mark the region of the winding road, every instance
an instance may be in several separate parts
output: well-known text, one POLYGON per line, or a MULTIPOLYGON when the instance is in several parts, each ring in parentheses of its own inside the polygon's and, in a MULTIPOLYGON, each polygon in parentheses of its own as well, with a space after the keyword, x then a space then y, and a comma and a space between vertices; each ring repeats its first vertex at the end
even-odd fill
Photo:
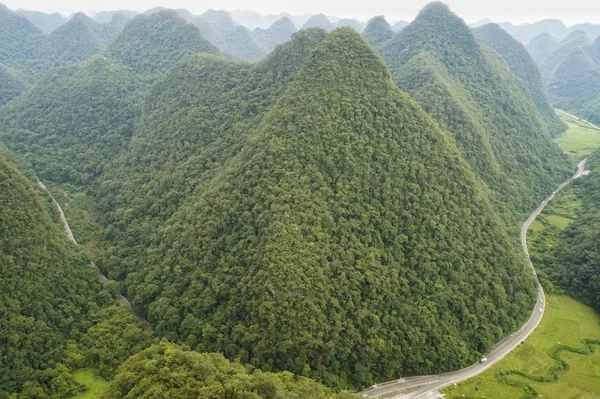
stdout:
MULTIPOLYGON (((59 213, 60 220, 63 225, 66 234, 71 242, 72 242, 77 246, 79 246, 75 239, 71 229, 69 225, 62 209, 60 205, 53 196, 43 183, 38 179, 37 182, 38 186, 48 194, 52 200, 57 209, 59 213)), ((150 328, 150 324, 135 310, 131 304, 125 297, 118 293, 116 293, 115 298, 118 302, 126 306, 129 310, 140 322, 146 328, 150 328)), ((91 262, 91 265, 98 271, 100 280, 104 284, 108 282, 107 277, 103 274, 100 271, 94 263, 95 262, 91 262)))
POLYGON ((506 356, 529 336, 539 324, 543 316, 546 302, 544 292, 532 264, 527 246, 527 231, 536 218, 553 198, 560 191, 572 181, 585 174, 585 159, 579 163, 575 174, 566 180, 549 196, 539 205, 522 225, 521 234, 521 244, 532 272, 535 276, 538 288, 536 305, 530 318, 521 329, 505 338, 494 346, 483 356, 488 360, 484 362, 479 362, 458 371, 435 375, 410 377, 383 383, 375 385, 359 393, 359 397, 372 398, 434 399, 443 396, 439 394, 438 390, 444 387, 473 377, 481 373, 506 356))

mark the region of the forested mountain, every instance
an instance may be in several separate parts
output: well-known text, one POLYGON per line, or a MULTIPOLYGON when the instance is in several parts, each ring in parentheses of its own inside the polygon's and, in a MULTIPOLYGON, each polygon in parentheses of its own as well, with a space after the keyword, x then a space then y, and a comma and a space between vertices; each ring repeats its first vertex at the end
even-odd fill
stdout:
POLYGON ((337 393, 311 380, 301 377, 297 378, 289 373, 268 373, 250 369, 238 363, 232 363, 219 354, 205 354, 183 350, 178 346, 162 342, 131 358, 121 366, 118 374, 106 393, 101 397, 105 399, 117 399, 158 398, 185 399, 193 397, 201 398, 205 397, 238 399, 247 398, 351 399, 356 395, 348 393, 337 393))
POLYGON ((548 19, 529 24, 524 24, 516 26, 510 23, 503 23, 499 24, 502 28, 516 39, 523 44, 528 44, 531 39, 543 33, 548 33, 556 38, 562 38, 568 30, 567 26, 561 20, 548 19))
POLYGON ((558 47, 558 42, 548 33, 543 33, 534 37, 526 46, 527 50, 537 65, 541 65, 544 60, 558 47))
POLYGON ((516 228, 525 215, 568 173, 570 166, 564 156, 551 140, 532 99, 522 82, 512 74, 499 58, 481 46, 465 23, 441 3, 431 3, 422 10, 414 21, 395 36, 381 51, 398 86, 412 95, 453 138, 465 158, 493 193, 494 201, 511 226, 516 228))
POLYGON ((149 94, 129 152, 120 157, 111 173, 106 173, 97 199, 107 215, 106 239, 110 240, 111 250, 102 263, 112 277, 124 281, 131 300, 144 311, 160 335, 183 341, 197 350, 215 351, 268 370, 287 370, 316 377, 329 384, 359 386, 400 375, 431 372, 458 367, 474 360, 480 352, 527 318, 535 287, 517 250, 466 163, 450 141, 419 106, 395 87, 384 64, 362 37, 348 28, 335 31, 324 40, 322 31, 300 32, 262 63, 252 66, 205 56, 188 58, 176 66, 149 94))
POLYGON ((302 27, 302 29, 313 28, 319 28, 328 31, 332 31, 335 27, 328 19, 324 14, 318 14, 311 17, 302 27))
POLYGON ((186 21, 174 11, 169 10, 147 15, 140 15, 129 22, 121 33, 111 44, 106 51, 106 55, 140 72, 154 72, 167 69, 171 65, 187 55, 198 53, 218 53, 216 47, 204 38, 198 29, 186 21))
POLYGON ((504 60, 511 71, 518 77, 528 90, 538 110, 550 133, 557 135, 566 130, 566 125, 560 120, 551 106, 544 88, 540 72, 524 46, 506 32, 497 24, 488 24, 473 30, 475 37, 488 47, 497 52, 504 60))
POLYGON ((10 149, 28 160, 42 179, 57 182, 68 182, 80 185, 87 185, 102 172, 106 162, 128 145, 133 129, 133 119, 137 112, 136 89, 137 85, 135 77, 130 70, 103 56, 98 55, 79 64, 52 71, 29 91, 0 109, 0 141, 10 149))
MULTIPOLYGON (((554 48, 541 64, 540 68, 550 100, 557 107, 571 112, 596 124, 600 123, 600 38, 592 44, 584 31, 575 31, 554 48)), ((540 50, 543 43, 539 43, 540 50)))
POLYGON ((273 23, 269 28, 265 29, 258 28, 253 31, 254 36, 269 53, 278 45, 288 41, 297 30, 292 21, 286 17, 283 18, 273 23))
POLYGON ((585 119, 597 124, 600 124, 600 63, 594 61, 586 49, 578 45, 570 51, 562 62, 558 65, 554 71, 551 79, 548 83, 548 92, 555 105, 559 108, 572 112, 585 119))
POLYGON ((65 393, 57 390, 70 386, 63 366, 68 339, 78 339, 91 324, 91 314, 101 306, 112 301, 110 294, 102 289, 96 270, 89 266, 89 261, 69 243, 65 234, 50 218, 42 201, 31 182, 0 156, 0 266, 0 360, 0 397, 6 398, 13 393, 23 391, 20 397, 27 398, 65 398, 65 393))
POLYGON ((229 13, 225 11, 209 9, 199 16, 198 18, 204 21, 209 22, 217 26, 222 29, 227 30, 231 30, 235 29, 238 25, 234 22, 229 13))
POLYGON ((42 12, 36 11, 32 11, 21 9, 17 9, 16 13, 21 15, 26 18, 36 27, 44 33, 48 34, 52 32, 67 22, 67 19, 61 15, 57 13, 47 14, 42 12))
POLYGON ((110 31, 108 25, 102 25, 96 22, 80 11, 72 17, 68 22, 50 34, 49 39, 50 52, 54 53, 56 61, 59 65, 70 64, 84 60, 94 55, 102 53, 107 48, 109 44, 117 35, 110 31))
POLYGON ((46 36, 25 18, 11 11, 4 5, 0 3, 0 62, 6 66, 21 72, 26 77, 29 79, 39 76, 44 70, 48 68, 49 62, 46 52, 46 36))
POLYGON ((93 15, 92 19, 97 22, 103 24, 111 22, 113 18, 117 15, 122 15, 128 18, 128 19, 132 19, 136 17, 139 13, 135 11, 125 10, 117 10, 113 11, 101 11, 94 15, 93 15))
POLYGON ((409 23, 405 21, 397 21, 392 27, 392 28, 394 32, 398 32, 405 28, 409 23))
POLYGON ((192 22, 200 31, 204 37, 224 53, 240 59, 253 62, 264 58, 268 52, 268 45, 272 45, 275 40, 270 35, 275 32, 280 30, 279 26, 275 27, 274 31, 269 31, 268 37, 259 33, 257 38, 250 30, 243 26, 237 26, 227 12, 210 10, 200 16, 194 17, 192 22), (268 43, 262 43, 260 39, 267 39, 268 43))
POLYGON ((572 50, 578 47, 585 47, 590 44, 590 40, 584 32, 578 31, 559 42, 555 49, 552 50, 548 57, 545 58, 541 63, 539 67, 545 84, 548 86, 551 81, 556 68, 564 61, 572 50))
POLYGON ((383 16, 378 16, 371 18, 368 23, 364 31, 363 30, 363 35, 370 44, 377 48, 378 47, 384 44, 388 41, 394 36, 394 32, 389 24, 383 16))
POLYGON ((0 106, 1 106, 20 94, 27 88, 27 80, 17 71, 0 63, 0 106))
POLYGON ((360 33, 365 29, 366 25, 364 23, 354 19, 343 18, 341 19, 335 23, 335 28, 349 27, 360 33))
MULTIPOLYGON (((102 263, 114 279, 123 280, 129 274, 131 283, 139 284, 137 278, 145 274, 145 262, 140 262, 148 247, 158 238, 157 233, 161 226, 194 191, 197 185, 208 178, 229 159, 239 151, 240 143, 287 86, 313 47, 326 36, 325 31, 307 30, 296 33, 290 41, 277 48, 269 57, 254 66, 245 63, 231 62, 217 57, 197 56, 186 59, 171 70, 148 94, 130 149, 119 157, 103 177, 97 199, 100 211, 105 214, 106 240, 110 245, 107 257, 102 263)), ((145 300, 143 292, 137 295, 130 287, 132 302, 142 305, 145 300)))
POLYGON ((542 231, 536 245, 538 249, 533 260, 541 269, 540 275, 548 289, 559 288, 575 298, 594 307, 596 311, 600 311, 600 249, 598 235, 600 228, 600 152, 596 151, 588 159, 586 166, 592 172, 587 176, 575 181, 567 191, 576 198, 568 200, 580 204, 579 206, 567 205, 572 209, 576 209, 575 218, 562 230, 554 227, 546 228, 542 231))

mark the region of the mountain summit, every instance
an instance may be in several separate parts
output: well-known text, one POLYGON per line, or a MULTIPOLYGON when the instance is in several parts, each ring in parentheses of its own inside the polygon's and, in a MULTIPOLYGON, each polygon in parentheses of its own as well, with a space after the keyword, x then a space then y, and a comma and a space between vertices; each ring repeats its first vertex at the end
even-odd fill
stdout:
POLYGON ((158 285, 149 286, 145 278, 130 290, 139 294, 150 320, 163 335, 179 337, 198 350, 218 351, 267 370, 285 370, 312 375, 330 384, 360 386, 393 376, 449 370, 474 361, 479 353, 528 317, 534 291, 533 281, 480 185, 450 140, 413 100, 396 88, 386 66, 368 43, 351 28, 337 29, 314 48, 288 88, 243 141, 241 150, 200 187, 168 222, 146 264, 155 266, 147 273, 158 285))

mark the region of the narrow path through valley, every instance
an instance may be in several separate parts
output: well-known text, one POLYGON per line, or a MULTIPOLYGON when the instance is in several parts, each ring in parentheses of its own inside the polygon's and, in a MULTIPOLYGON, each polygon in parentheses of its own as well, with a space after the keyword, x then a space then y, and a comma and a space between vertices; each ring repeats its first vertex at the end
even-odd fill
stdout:
POLYGON ((532 272, 535 276, 538 289, 537 300, 530 318, 521 329, 500 341, 487 353, 482 358, 488 359, 483 362, 478 362, 466 368, 444 374, 410 377, 375 385, 359 393, 359 397, 372 398, 394 398, 429 399, 440 397, 438 390, 444 387, 473 377, 486 370, 506 356, 530 335, 539 324, 543 316, 546 302, 544 292, 532 264, 527 246, 527 231, 536 218, 559 191, 566 187, 569 183, 585 174, 585 160, 579 162, 576 173, 562 183, 539 205, 522 225, 521 234, 521 245, 532 272))
MULTIPOLYGON (((73 243, 78 246, 71 229, 69 225, 62 209, 60 205, 53 196, 43 183, 38 179, 37 182, 38 186, 48 194, 51 198, 57 209, 66 234, 73 243)), ((150 328, 150 324, 135 310, 131 304, 125 297, 118 293, 116 293, 115 298, 118 302, 126 306, 130 311, 142 324, 145 328, 150 328)), ((103 284, 109 281, 108 280, 105 275, 101 273, 95 264, 92 261, 91 263, 98 271, 100 275, 100 279, 103 284)))

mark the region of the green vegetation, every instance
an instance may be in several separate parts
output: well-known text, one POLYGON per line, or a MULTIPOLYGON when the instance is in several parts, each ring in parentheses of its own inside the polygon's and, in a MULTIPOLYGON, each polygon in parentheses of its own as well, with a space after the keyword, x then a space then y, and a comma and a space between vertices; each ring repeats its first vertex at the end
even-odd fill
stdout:
MULTIPOLYGON (((534 242, 537 248, 533 258, 535 264, 539 266, 541 276, 547 283, 548 289, 567 293, 573 297, 600 310, 600 282, 597 258, 600 254, 597 244, 597 232, 600 227, 600 179, 599 174, 600 152, 597 151, 588 158, 587 168, 591 170, 590 175, 574 182, 572 187, 567 191, 567 196, 576 198, 576 204, 568 208, 563 207, 563 215, 575 220, 565 226, 559 226, 552 228, 547 227, 537 236, 534 242)), ((547 217, 550 221, 552 213, 559 213, 560 207, 557 212, 554 207, 548 209, 549 214, 547 217)), ((561 198, 556 206, 563 204, 565 200, 561 198)))
POLYGON ((68 341, 79 339, 91 325, 93 314, 102 306, 112 301, 110 294, 102 288, 95 268, 89 266, 87 259, 69 243, 63 231, 51 220, 41 199, 34 190, 31 183, 13 167, 0 158, 0 266, 0 379, 0 397, 5 398, 13 393, 23 391, 23 397, 54 398, 64 398, 79 390, 65 366, 68 341))
POLYGON ((363 33, 363 35, 368 42, 375 47, 381 46, 393 38, 394 32, 389 24, 383 16, 377 16, 370 19, 363 33))
POLYGON ((600 147, 600 130, 594 128, 582 121, 574 118, 559 111, 559 114, 568 127, 567 131, 559 137, 558 142, 560 147, 568 154, 579 160, 590 154, 596 149, 600 147))
POLYGON ((297 30, 292 21, 286 17, 283 18, 275 22, 267 29, 262 29, 258 28, 253 31, 253 34, 256 38, 269 53, 278 45, 288 41, 297 30))
POLYGON ((153 346, 128 360, 120 367, 116 377, 101 399, 136 398, 146 399, 163 398, 183 399, 194 397, 228 398, 235 399, 265 398, 332 399, 345 399, 356 398, 352 393, 337 393, 304 377, 295 377, 290 373, 273 373, 263 372, 226 360, 221 354, 204 354, 185 350, 164 341, 157 345, 153 346))
POLYGON ((529 41, 526 46, 527 50, 537 65, 541 65, 546 58, 555 50, 558 44, 550 34, 545 32, 536 36, 529 41))
POLYGON ((274 58, 254 67, 206 57, 188 58, 156 86, 139 125, 146 136, 135 136, 119 174, 107 178, 101 198, 117 198, 144 210, 123 209, 117 201, 111 217, 121 217, 106 230, 116 250, 103 264, 115 279, 125 280, 129 297, 145 314, 160 336, 182 341, 199 351, 218 351, 264 370, 286 370, 320 379, 330 385, 358 386, 404 374, 433 372, 458 367, 472 361, 499 338, 518 326, 529 314, 534 286, 520 255, 471 172, 449 140, 419 106, 395 87, 383 62, 360 35, 350 29, 340 29, 316 44, 310 35, 322 38, 322 32, 302 32, 273 55, 290 63, 290 52, 299 64, 285 74, 272 72, 283 65, 274 58), (235 85, 233 95, 222 82, 242 80, 248 84, 261 83, 264 102, 240 102, 239 93, 256 94, 235 85), (121 194, 128 191, 153 190, 128 202, 121 194), (291 83, 255 78, 266 75, 293 78, 291 83), (222 113, 204 106, 205 102, 223 104, 222 113), (190 195, 163 195, 166 188, 190 195), (246 104, 259 104, 264 108, 249 111, 246 104), (199 140, 205 153, 194 151, 199 140), (224 126, 220 115, 228 115, 224 126))
POLYGON ((596 124, 600 124, 600 40, 596 40, 592 45, 584 31, 576 31, 558 44, 540 66, 549 96, 554 106, 571 112, 596 124))
POLYGON ((188 23, 174 11, 163 11, 150 15, 140 15, 129 22, 121 33, 109 47, 106 51, 106 55, 140 72, 154 72, 164 70, 187 55, 198 53, 218 53, 217 48, 203 37, 196 27, 188 23))
POLYGON ((66 65, 82 61, 94 55, 104 52, 110 42, 114 39, 115 33, 110 30, 108 25, 101 25, 94 21, 82 12, 78 12, 69 21, 50 34, 48 42, 50 49, 49 51, 55 54, 57 65, 66 65))
POLYGON ((73 399, 99 399, 109 386, 109 382, 98 375, 95 369, 91 368, 83 369, 73 372, 73 379, 79 384, 85 387, 85 391, 73 397, 73 399))
POLYGON ((393 77, 400 88, 411 94, 454 140, 464 157, 491 191, 493 201, 510 227, 516 229, 528 213, 561 181, 569 175, 572 166, 548 135, 532 97, 517 77, 511 73, 497 56, 481 46, 465 23, 441 3, 431 3, 424 8, 413 22, 397 34, 380 50, 391 70, 393 77))
POLYGON ((502 361, 478 376, 455 386, 451 386, 443 390, 447 398, 492 398, 496 399, 535 398, 539 397, 550 398, 597 398, 600 388, 600 317, 590 308, 568 297, 548 295, 547 300, 546 311, 540 325, 527 340, 502 361))
POLYGON ((138 85, 134 76, 130 70, 103 56, 95 56, 82 63, 53 71, 26 93, 0 109, 0 140, 12 151, 26 159, 43 181, 47 180, 59 183, 68 182, 78 185, 88 185, 101 173, 107 162, 129 143, 133 129, 133 118, 137 112, 136 99, 138 85))
POLYGON ((547 127, 547 131, 553 135, 557 135, 563 132, 566 128, 550 105, 548 98, 545 92, 540 72, 525 47, 496 24, 488 24, 472 30, 478 40, 499 54, 506 63, 510 70, 520 79, 522 84, 526 87, 538 110, 540 115, 547 127))

